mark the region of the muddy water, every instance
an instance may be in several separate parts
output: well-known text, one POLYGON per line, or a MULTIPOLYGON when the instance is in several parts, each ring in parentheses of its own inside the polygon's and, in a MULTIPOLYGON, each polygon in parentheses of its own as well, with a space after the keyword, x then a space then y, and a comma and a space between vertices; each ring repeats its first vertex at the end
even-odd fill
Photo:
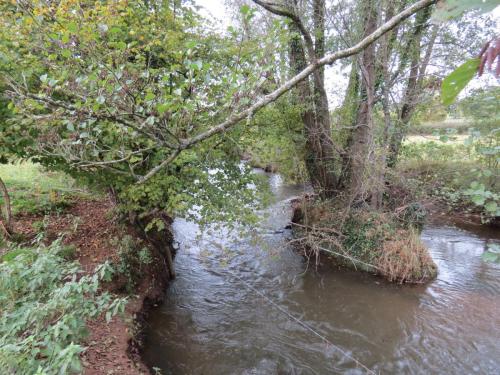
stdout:
POLYGON ((175 262, 178 276, 168 289, 165 303, 153 311, 148 322, 146 346, 143 357, 148 365, 162 369, 162 374, 302 374, 367 373, 360 363, 376 373, 433 374, 500 374, 500 266, 483 262, 480 257, 487 243, 500 241, 500 233, 486 231, 476 234, 471 231, 448 226, 428 226, 422 235, 441 271, 436 281, 424 286, 404 286, 389 284, 374 276, 321 266, 315 269, 309 265, 287 245, 291 233, 282 230, 289 220, 290 211, 287 199, 303 192, 302 186, 282 186, 278 175, 270 175, 270 181, 276 195, 276 202, 263 217, 263 225, 255 239, 244 238, 221 229, 217 229, 199 239, 197 225, 178 219, 173 225, 180 248, 175 262))

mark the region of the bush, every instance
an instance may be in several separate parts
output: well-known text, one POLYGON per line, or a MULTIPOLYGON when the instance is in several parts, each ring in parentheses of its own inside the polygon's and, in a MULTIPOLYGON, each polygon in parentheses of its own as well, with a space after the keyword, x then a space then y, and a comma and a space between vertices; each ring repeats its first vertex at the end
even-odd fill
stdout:
POLYGON ((77 262, 68 262, 64 257, 67 250, 61 245, 61 241, 57 240, 48 247, 29 248, 15 248, 4 255, 0 264, 0 304, 1 308, 0 327, 0 374, 60 374, 73 373, 81 371, 79 355, 84 349, 80 343, 87 333, 85 321, 105 313, 108 320, 115 314, 124 311, 126 299, 114 299, 109 293, 99 291, 99 281, 110 279, 112 270, 109 265, 105 264, 97 268, 94 274, 84 276, 77 262))

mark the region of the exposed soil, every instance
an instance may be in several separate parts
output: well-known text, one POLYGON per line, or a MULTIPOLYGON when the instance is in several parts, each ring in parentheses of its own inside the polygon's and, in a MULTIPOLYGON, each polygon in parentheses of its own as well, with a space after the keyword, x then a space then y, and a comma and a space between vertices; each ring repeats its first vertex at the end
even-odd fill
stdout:
MULTIPOLYGON (((157 249, 150 247, 154 261, 142 269, 141 276, 126 308, 126 316, 116 316, 109 324, 103 318, 88 322, 89 335, 84 344, 87 348, 81 357, 85 375, 117 374, 126 375, 149 374, 150 372, 140 359, 139 352, 141 336, 140 328, 151 305, 161 302, 168 279, 168 274, 163 257, 157 249)), ((92 272, 96 266, 107 260, 113 261, 118 259, 117 247, 112 245, 114 239, 128 234, 139 237, 134 228, 120 225, 113 214, 114 204, 107 198, 79 201, 62 213, 49 215, 45 229, 47 234, 45 239, 48 243, 64 233, 64 244, 76 246, 75 256, 86 272, 92 272)), ((40 230, 36 228, 44 218, 40 216, 23 216, 15 218, 14 228, 16 233, 22 234, 25 239, 33 239, 40 230)), ((123 280, 117 279, 103 287, 114 293, 124 295, 123 280)))

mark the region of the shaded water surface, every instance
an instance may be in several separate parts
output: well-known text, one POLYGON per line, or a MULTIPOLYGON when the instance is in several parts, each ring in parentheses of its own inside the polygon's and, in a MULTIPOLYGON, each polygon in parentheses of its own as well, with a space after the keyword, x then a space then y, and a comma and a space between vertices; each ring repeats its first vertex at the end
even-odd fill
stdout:
POLYGON ((181 219, 174 222, 175 236, 180 245, 176 259, 177 279, 169 286, 165 303, 153 311, 148 322, 146 343, 143 358, 150 366, 160 368, 163 374, 302 374, 365 373, 353 359, 358 360, 376 373, 435 374, 500 374, 500 266, 483 262, 481 256, 488 242, 499 242, 499 233, 484 230, 479 234, 449 226, 428 226, 422 236, 439 268, 439 277, 434 281, 424 286, 403 286, 386 283, 382 279, 366 274, 334 269, 326 266, 315 269, 309 265, 287 245, 291 233, 282 230, 290 219, 289 198, 301 193, 302 186, 281 186, 279 176, 271 175, 270 181, 278 201, 263 216, 264 227, 255 241, 217 229, 197 240, 198 227, 181 219), (299 318, 303 326, 290 317, 299 318), (316 334, 324 337, 332 346, 316 334), (312 327, 315 333, 304 326, 312 327))

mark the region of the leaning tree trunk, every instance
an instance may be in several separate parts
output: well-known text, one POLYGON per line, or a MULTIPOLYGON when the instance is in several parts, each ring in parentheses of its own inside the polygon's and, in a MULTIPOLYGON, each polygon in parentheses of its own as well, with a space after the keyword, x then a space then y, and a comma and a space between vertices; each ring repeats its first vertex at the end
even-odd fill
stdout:
POLYGON ((6 237, 10 237, 13 233, 12 222, 12 215, 10 197, 6 186, 0 177, 0 188, 3 198, 4 202, 3 213, 3 220, 0 221, 0 225, 3 232, 6 237))
MULTIPOLYGON (((335 163, 337 155, 333 144, 331 130, 331 121, 329 109, 328 98, 324 85, 324 66, 319 69, 313 74, 314 102, 316 117, 316 132, 320 134, 319 143, 320 152, 315 161, 315 169, 320 173, 319 178, 321 193, 326 198, 332 197, 337 193, 338 185, 338 178, 335 171, 335 163)), ((319 59, 325 56, 325 15, 326 11, 325 4, 325 0, 313 0, 314 43, 314 58, 319 59)))

